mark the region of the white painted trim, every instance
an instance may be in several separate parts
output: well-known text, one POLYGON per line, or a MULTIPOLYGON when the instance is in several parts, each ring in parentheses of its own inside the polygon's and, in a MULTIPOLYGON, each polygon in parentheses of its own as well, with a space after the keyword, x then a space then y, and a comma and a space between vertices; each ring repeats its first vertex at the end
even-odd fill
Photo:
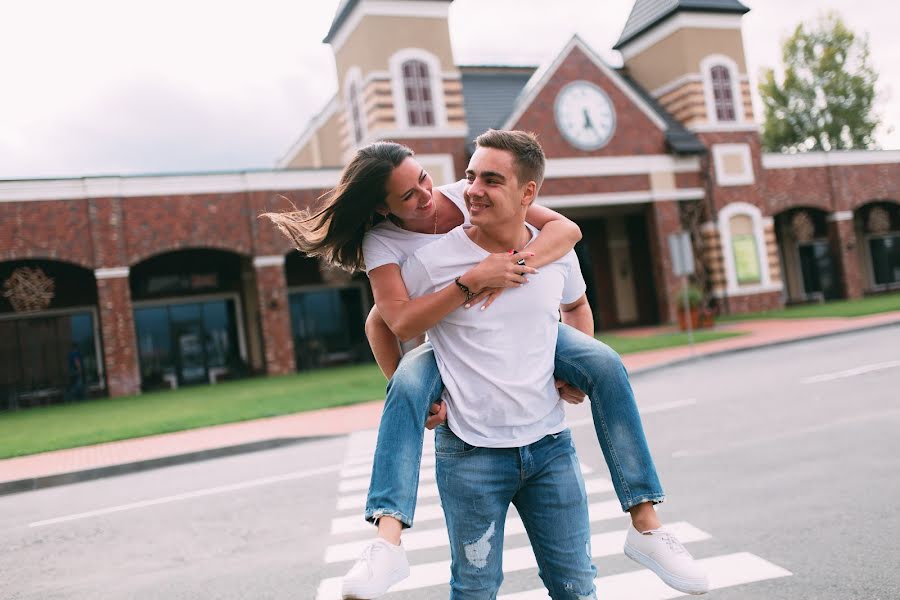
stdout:
POLYGON ((360 146, 365 145, 381 140, 446 138, 466 138, 469 134, 468 127, 464 128, 443 128, 439 129, 427 128, 387 129, 380 129, 372 131, 363 141, 360 146))
POLYGON ((744 121, 743 123, 733 122, 709 123, 701 123, 688 127, 688 130, 695 133, 717 133, 724 132, 728 133, 739 132, 753 132, 758 133, 761 129, 760 125, 754 122, 750 122, 744 121))
POLYGON ((763 217, 762 219, 762 223, 764 227, 770 227, 774 228, 774 217, 763 217))
POLYGON ((99 268, 94 270, 95 278, 98 280, 121 278, 125 278, 129 277, 130 271, 130 267, 124 266, 126 267, 99 268))
POLYGON ((852 221, 854 217, 853 211, 837 211, 826 215, 826 222, 852 221))
POLYGON ((727 14, 723 15, 688 13, 679 13, 668 19, 661 24, 632 39, 619 49, 625 61, 629 60, 667 37, 678 30, 684 28, 729 29, 741 29, 742 15, 727 14))
POLYGON ((606 176, 640 174, 658 172, 672 172, 676 173, 699 172, 701 168, 699 158, 695 157, 684 158, 663 154, 658 155, 597 157, 561 158, 547 159, 545 167, 545 179, 572 177, 606 176))
POLYGON ((540 92, 553 77, 563 62, 576 47, 580 49, 605 76, 660 129, 664 131, 668 128, 662 119, 621 77, 618 73, 609 67, 578 35, 574 35, 546 70, 538 69, 531 78, 514 104, 516 108, 503 124, 501 129, 511 129, 527 110, 540 92))
POLYGON ((446 104, 443 87, 443 73, 440 60, 437 56, 420 48, 404 48, 395 52, 389 59, 389 66, 393 96, 396 127, 402 129, 412 128, 408 121, 408 112, 403 81, 402 64, 411 60, 418 60, 423 62, 428 66, 431 90, 432 106, 435 122, 435 126, 419 126, 414 128, 418 130, 427 130, 444 128, 447 124, 446 104))
POLYGON ((364 94, 364 89, 361 70, 357 65, 349 67, 344 77, 342 92, 345 117, 350 142, 349 147, 356 148, 362 146, 368 132, 367 114, 365 109, 364 94), (352 113, 353 109, 350 92, 354 87, 356 92, 356 108, 358 112, 360 121, 360 139, 356 140, 355 127, 355 123, 352 113))
POLYGON ((634 204, 639 204, 657 201, 675 201, 698 200, 704 198, 705 192, 702 188, 689 188, 677 190, 664 190, 660 191, 650 190, 639 191, 589 194, 578 194, 547 196, 538 196, 537 203, 548 208, 574 208, 634 204))
POLYGON ((703 77, 698 73, 688 73, 677 78, 651 91, 650 94, 655 98, 659 98, 671 92, 676 90, 689 83, 703 83, 703 77))
POLYGON ((261 268, 275 266, 283 266, 287 258, 283 255, 265 255, 263 256, 257 256, 253 258, 253 264, 254 268, 261 268))
POLYGON ((755 181, 754 167, 749 144, 743 143, 737 144, 714 144, 711 149, 714 163, 717 185, 725 187, 736 186, 752 185, 755 181), (744 163, 745 170, 743 174, 739 175, 727 175, 724 171, 724 155, 739 153, 744 163))
MULTIPOLYGON (((442 182, 434 181, 435 186, 449 184, 459 181, 454 167, 453 156, 445 152, 444 154, 416 154, 415 157, 419 163, 428 163, 440 166, 450 177, 449 181, 442 182)), ((429 174, 434 174, 429 171, 429 174)))
POLYGON ((735 296, 781 290, 782 285, 772 285, 768 259, 768 251, 763 226, 763 219, 760 209, 754 205, 742 202, 731 202, 718 212, 718 226, 721 242, 722 254, 724 259, 726 275, 726 295, 735 296), (731 218, 738 215, 746 215, 752 219, 754 235, 757 243, 757 251, 760 268, 761 281, 759 285, 740 286, 737 281, 732 245, 732 235, 730 227, 731 218))
POLYGON ((99 183, 106 192, 99 197, 111 197, 119 198, 220 193, 236 193, 258 191, 282 191, 313 189, 328 189, 339 183, 340 169, 322 169, 317 170, 284 170, 260 171, 226 174, 159 175, 151 176, 120 176, 51 180, 18 180, 0 181, 0 202, 14 202, 87 199, 98 197, 89 191, 98 189, 99 183))
POLYGON ((737 291, 727 290, 725 292, 719 291, 714 292, 713 295, 718 298, 735 297, 754 295, 783 291, 784 287, 783 283, 777 283, 768 285, 746 286, 741 288, 737 291))
POLYGON ((718 227, 716 223, 712 221, 708 221, 701 224, 700 229, 702 231, 718 231, 718 227))
POLYGON ((335 94, 327 103, 323 109, 310 120, 305 130, 301 135, 276 163, 276 167, 282 169, 287 167, 300 150, 302 150, 324 125, 337 111, 340 105, 337 94, 335 94))
POLYGON ((439 18, 448 19, 450 2, 439 1, 425 2, 421 0, 413 2, 398 0, 365 0, 357 3, 352 12, 344 22, 330 43, 335 53, 339 51, 353 32, 359 25, 365 16, 401 16, 423 18, 439 18))
POLYGON ((765 169, 815 168, 813 167, 868 165, 900 163, 900 150, 874 151, 859 150, 853 151, 814 152, 796 153, 762 153, 762 164, 765 169))
POLYGON ((709 123, 725 125, 741 124, 745 121, 743 99, 740 87, 740 73, 736 62, 728 56, 720 54, 713 54, 705 57, 700 61, 700 71, 702 75, 707 116, 709 123), (734 121, 719 121, 716 112, 713 85, 711 75, 711 68, 721 65, 727 69, 731 86, 733 106, 735 117, 734 121))

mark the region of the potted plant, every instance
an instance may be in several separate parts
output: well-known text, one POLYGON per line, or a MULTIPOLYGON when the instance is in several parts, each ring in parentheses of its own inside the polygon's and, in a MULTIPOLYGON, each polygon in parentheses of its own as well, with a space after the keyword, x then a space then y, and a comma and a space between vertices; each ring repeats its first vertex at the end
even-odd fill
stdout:
POLYGON ((690 324, 693 329, 699 328, 700 322, 701 309, 703 302, 703 294, 699 287, 691 284, 681 288, 675 298, 677 309, 679 327, 682 331, 687 330, 687 319, 690 318, 690 324))

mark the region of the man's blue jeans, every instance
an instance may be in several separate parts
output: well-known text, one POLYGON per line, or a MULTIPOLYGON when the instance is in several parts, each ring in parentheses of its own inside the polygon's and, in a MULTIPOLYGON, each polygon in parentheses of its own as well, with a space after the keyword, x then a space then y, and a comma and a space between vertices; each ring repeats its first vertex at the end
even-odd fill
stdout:
POLYGON ((503 580, 502 559, 505 523, 510 502, 515 506, 528 534, 541 577, 553 600, 581 600, 596 598, 594 584, 596 569, 591 561, 590 539, 591 535, 584 483, 569 430, 545 437, 529 445, 518 448, 478 448, 465 443, 444 424, 435 429, 436 474, 443 509, 448 528, 451 552, 451 600, 493 600, 503 580))
MULTIPOLYGON (((608 466, 616 493, 624 511, 643 502, 663 502, 664 496, 646 440, 628 376, 620 357, 605 344, 569 326, 560 324, 556 350, 555 376, 585 391, 589 397, 597 438, 608 466)), ((370 522, 384 515, 396 518, 406 526, 412 526, 416 503, 424 426, 431 405, 439 399, 443 386, 430 343, 426 343, 405 355, 387 386, 386 400, 380 423, 365 516, 370 522)))

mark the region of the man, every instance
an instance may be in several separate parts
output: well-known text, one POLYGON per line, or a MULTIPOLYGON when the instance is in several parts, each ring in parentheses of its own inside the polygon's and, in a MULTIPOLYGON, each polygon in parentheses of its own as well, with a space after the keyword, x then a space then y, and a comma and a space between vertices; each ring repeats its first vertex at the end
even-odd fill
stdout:
MULTIPOLYGON (((585 296, 585 285, 573 251, 543 268, 524 285, 504 292, 493 302, 488 319, 481 311, 456 310, 428 332, 446 390, 447 423, 436 430, 435 442, 437 479, 451 544, 451 598, 457 600, 494 598, 502 581, 502 554, 504 529, 509 503, 515 505, 529 536, 542 578, 552 598, 593 598, 596 568, 591 564, 589 520, 584 486, 570 433, 565 427, 563 403, 554 382, 554 356, 560 311, 564 322, 588 334, 593 334, 592 315, 585 296)), ((440 240, 418 250, 401 269, 411 297, 424 295, 455 281, 467 295, 473 292, 459 282, 458 275, 491 253, 525 249, 539 232, 525 223, 525 212, 537 194, 543 174, 544 154, 533 135, 523 132, 491 130, 480 136, 468 169, 465 199, 473 227, 453 230, 440 240)))

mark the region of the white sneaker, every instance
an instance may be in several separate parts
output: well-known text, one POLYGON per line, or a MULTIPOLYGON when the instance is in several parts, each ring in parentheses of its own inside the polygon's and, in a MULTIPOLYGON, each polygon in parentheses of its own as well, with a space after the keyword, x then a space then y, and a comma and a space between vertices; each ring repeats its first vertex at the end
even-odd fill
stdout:
POLYGON ((655 573, 669 586, 683 593, 699 595, 708 592, 709 588, 708 578, 705 570, 698 564, 675 536, 663 529, 652 530, 641 534, 631 525, 628 531, 624 548, 626 556, 648 568, 655 573))
POLYGON ((410 570, 405 551, 402 545, 396 546, 381 538, 377 538, 366 547, 361 556, 344 577, 342 585, 342 599, 347 600, 369 600, 381 597, 393 585, 408 577, 410 570))

